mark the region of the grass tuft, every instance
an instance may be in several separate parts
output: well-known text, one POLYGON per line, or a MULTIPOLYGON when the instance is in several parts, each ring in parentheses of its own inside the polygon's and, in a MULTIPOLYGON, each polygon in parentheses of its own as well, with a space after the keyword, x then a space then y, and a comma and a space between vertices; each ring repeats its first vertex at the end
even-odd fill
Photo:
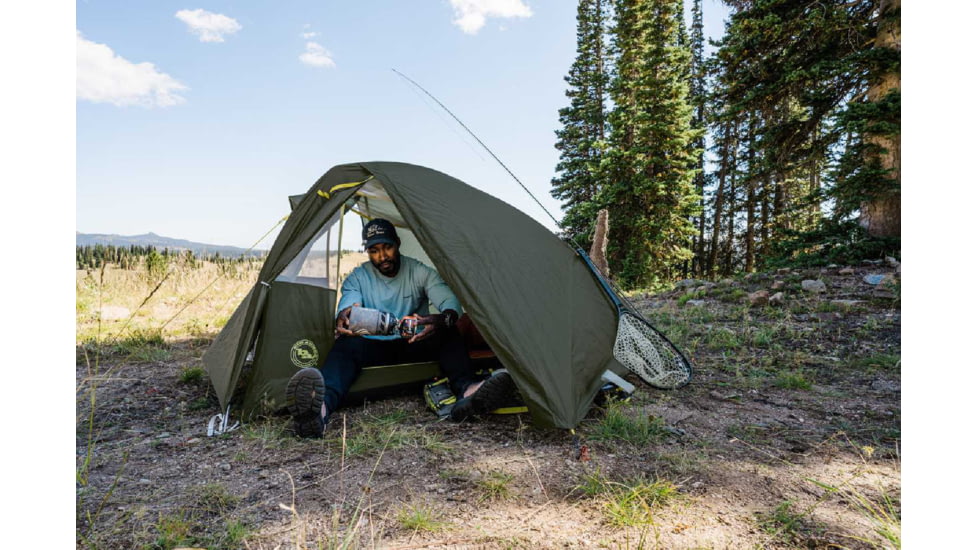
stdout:
POLYGON ((762 530, 768 534, 785 540, 790 541, 798 537, 798 533, 804 518, 804 514, 798 513, 793 511, 793 501, 783 501, 772 511, 758 515, 759 524, 762 530))
POLYGON ((734 350, 740 348, 743 344, 738 334, 730 329, 723 328, 719 328, 710 331, 706 337, 706 344, 707 348, 714 351, 721 350, 734 350))
POLYGON ((434 533, 448 528, 449 523, 440 520, 437 511, 425 504, 416 504, 412 505, 408 505, 397 511, 396 518, 397 522, 403 529, 418 532, 425 532, 434 533))
POLYGON ((610 402, 606 408, 603 416, 589 428, 589 439, 606 442, 616 442, 629 444, 639 448, 663 440, 668 434, 662 419, 632 413, 628 411, 626 403, 618 402, 610 402))
POLYGON ((584 497, 596 499, 600 504, 606 523, 616 527, 628 527, 653 523, 653 515, 655 510, 672 502, 680 496, 677 485, 667 480, 661 479, 650 480, 639 478, 621 482, 612 481, 603 474, 599 468, 580 477, 580 483, 575 487, 584 497))
POLYGON ((781 372, 774 381, 774 385, 783 389, 800 390, 810 390, 812 387, 812 383, 805 376, 802 372, 796 371, 790 372, 781 372))
POLYGON ((505 499, 511 496, 512 493, 509 484, 513 479, 513 475, 503 472, 495 471, 491 471, 475 482, 481 493, 479 502, 492 502, 505 499))
POLYGON ((226 487, 219 483, 208 483, 198 488, 196 492, 196 497, 197 505, 203 510, 214 513, 223 514, 239 502, 240 498, 230 493, 226 487))
POLYGON ((179 377, 181 382, 185 384, 196 384, 202 381, 206 373, 204 369, 200 367, 187 367, 182 370, 179 377))

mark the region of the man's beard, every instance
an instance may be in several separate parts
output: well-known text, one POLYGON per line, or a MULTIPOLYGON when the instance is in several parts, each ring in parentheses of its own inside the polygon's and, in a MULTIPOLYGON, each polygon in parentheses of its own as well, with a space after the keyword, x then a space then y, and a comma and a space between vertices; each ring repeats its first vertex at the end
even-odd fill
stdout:
POLYGON ((396 253, 390 261, 390 266, 386 268, 380 267, 385 264, 382 262, 371 262, 378 271, 385 276, 392 277, 398 274, 401 263, 401 258, 399 253, 396 253))

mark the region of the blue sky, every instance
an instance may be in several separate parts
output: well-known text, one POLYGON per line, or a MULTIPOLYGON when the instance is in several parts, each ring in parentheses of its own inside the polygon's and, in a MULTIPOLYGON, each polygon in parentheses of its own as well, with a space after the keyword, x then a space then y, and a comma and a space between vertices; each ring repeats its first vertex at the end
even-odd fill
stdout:
MULTIPOLYGON (((304 192, 323 173, 335 164, 371 160, 394 160, 424 165, 448 173, 514 205, 553 230, 553 222, 479 145, 426 98, 391 71, 393 67, 413 78, 455 112, 512 170, 555 217, 560 218, 560 206, 548 193, 558 156, 554 146, 559 108, 566 105, 564 77, 575 55, 576 1, 498 0, 227 2, 137 2, 93 0, 76 4, 77 53, 76 122, 76 230, 87 233, 157 234, 216 244, 250 246, 289 211, 286 195, 304 192)), ((726 11, 716 0, 704 1, 708 35, 720 36, 726 11)), ((271 236, 259 246, 270 247, 271 236)))

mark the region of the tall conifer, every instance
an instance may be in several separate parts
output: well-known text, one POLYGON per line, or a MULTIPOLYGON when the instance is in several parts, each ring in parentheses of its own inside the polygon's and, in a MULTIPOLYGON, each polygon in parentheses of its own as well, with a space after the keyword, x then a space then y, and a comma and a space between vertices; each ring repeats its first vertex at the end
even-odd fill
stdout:
POLYGON ((611 146, 605 160, 606 184, 602 191, 602 202, 610 208, 609 265, 620 284, 626 288, 641 287, 674 276, 681 263, 690 259, 689 240, 695 231, 691 222, 699 201, 692 183, 696 154, 694 143, 696 133, 691 126, 692 110, 689 99, 690 50, 682 44, 681 0, 618 0, 616 7, 617 18, 613 43, 617 61, 610 94, 615 106, 611 114, 611 146))
POLYGON ((704 61, 704 30, 702 0, 693 0, 691 34, 692 74, 690 86, 690 101, 693 106, 693 126, 699 133, 694 142, 697 152, 695 164, 694 186, 700 199, 700 213, 696 220, 698 233, 695 239, 693 271, 698 274, 703 273, 706 253, 705 244, 706 223, 705 206, 706 174, 705 156, 706 114, 707 93, 706 86, 706 67, 704 61))
POLYGON ((560 152, 560 160, 556 168, 557 176, 552 181, 551 195, 563 202, 564 217, 560 224, 565 234, 587 248, 592 237, 595 217, 599 209, 595 200, 602 186, 599 170, 607 132, 606 102, 608 98, 608 53, 605 44, 605 29, 608 16, 608 0, 579 0, 577 21, 577 56, 564 80, 570 85, 566 92, 571 104, 559 111, 562 128, 556 131, 557 139, 556 147, 560 152))
MULTIPOLYGON (((751 206, 757 208, 760 219, 757 233, 744 228, 744 249, 759 253, 758 262, 783 259, 780 243, 816 228, 823 207, 831 204, 834 218, 821 233, 846 226, 834 223, 854 218, 857 211, 871 234, 899 236, 899 2, 894 0, 723 0, 735 9, 716 57, 717 103, 724 106, 715 123, 745 115, 755 123, 743 143, 752 145, 743 183, 758 191, 751 206)), ((840 242, 839 235, 832 235, 822 243, 840 242)), ((810 246, 809 237, 801 237, 798 246, 810 246)))

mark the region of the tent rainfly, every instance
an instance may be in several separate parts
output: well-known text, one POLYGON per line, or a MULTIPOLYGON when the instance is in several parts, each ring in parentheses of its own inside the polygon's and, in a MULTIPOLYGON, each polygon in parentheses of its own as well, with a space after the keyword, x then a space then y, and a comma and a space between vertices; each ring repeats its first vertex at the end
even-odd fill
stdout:
MULTIPOLYGON (((332 344, 339 275, 339 245, 343 214, 353 211, 365 219, 386 218, 394 223, 402 240, 402 253, 433 266, 450 287, 503 366, 509 370, 526 403, 535 425, 571 429, 583 419, 603 383, 602 374, 609 370, 621 374, 627 372, 614 356, 619 309, 581 256, 542 225, 506 203, 441 172, 411 164, 388 162, 368 162, 339 165, 329 170, 302 197, 293 197, 293 210, 269 252, 256 282, 203 358, 223 411, 235 397, 245 416, 282 408, 287 381, 298 368, 320 365, 332 344)), ((381 374, 397 382, 396 371, 381 374)))

